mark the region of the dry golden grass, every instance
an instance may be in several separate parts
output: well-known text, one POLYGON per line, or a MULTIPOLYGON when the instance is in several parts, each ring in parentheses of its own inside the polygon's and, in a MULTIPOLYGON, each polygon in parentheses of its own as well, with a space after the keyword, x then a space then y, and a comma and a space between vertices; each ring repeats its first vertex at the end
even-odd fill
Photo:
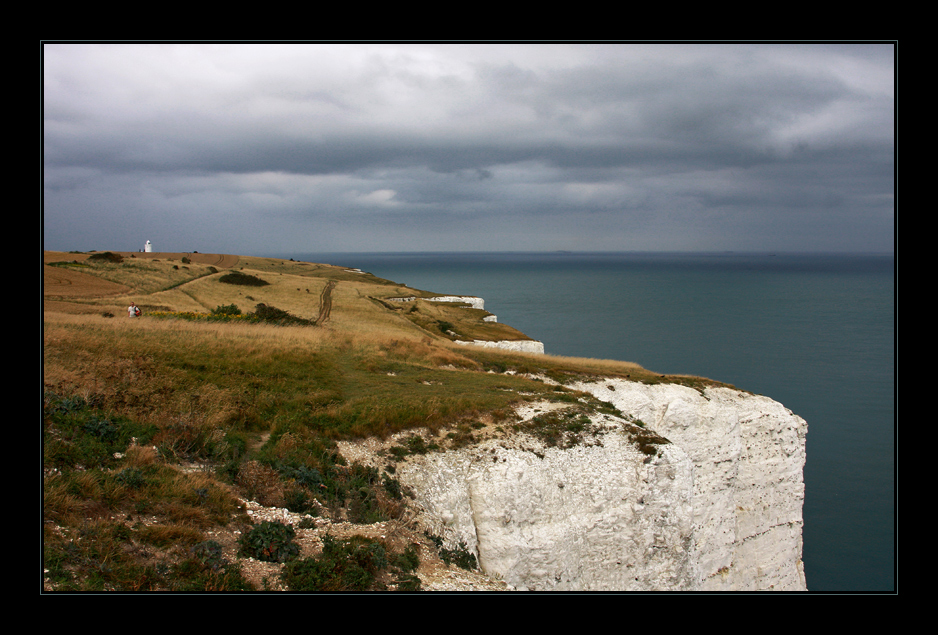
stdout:
POLYGON ((255 461, 249 461, 243 466, 238 475, 238 484, 249 498, 265 506, 276 507, 282 507, 284 502, 284 486, 280 479, 278 472, 268 466, 255 461))
MULTIPOLYGON (((348 518, 365 504, 345 490, 359 466, 343 466, 335 445, 336 439, 388 435, 415 428, 455 430, 450 444, 471 442, 478 425, 506 419, 519 402, 548 399, 569 404, 585 397, 529 375, 565 382, 583 378, 617 376, 648 382, 676 381, 700 387, 707 379, 663 377, 631 363, 508 352, 454 344, 439 328, 443 321, 463 338, 498 340, 525 337, 507 325, 481 322, 483 312, 417 300, 417 314, 374 298, 421 296, 425 293, 337 266, 259 258, 200 254, 187 265, 155 253, 116 264, 98 263, 82 268, 44 266, 53 273, 94 277, 70 296, 53 284, 44 288, 43 353, 45 478, 44 510, 46 533, 46 563, 60 588, 82 590, 210 587, 215 582, 173 578, 177 573, 155 575, 145 556, 139 557, 141 541, 169 561, 217 531, 218 526, 251 522, 239 512, 237 496, 278 507, 309 497, 334 518, 348 518), (323 326, 278 326, 264 323, 157 318, 150 310, 204 312, 233 303, 246 313, 262 302, 311 321, 318 317, 323 288, 331 288, 331 314, 323 326), (266 287, 243 287, 221 283, 221 262, 270 282, 266 287), (94 564, 101 556, 122 563, 104 578, 94 564), (125 306, 132 300, 145 309, 143 317, 128 319, 125 306), (213 466, 219 472, 188 472, 191 463, 213 466), (107 430, 124 431, 101 450, 107 430), (101 295, 115 284, 129 289, 115 295, 101 295), (127 519, 148 518, 143 528, 127 519)), ((376 518, 398 518, 405 508, 377 481, 366 488, 377 502, 376 518)), ((87 255, 44 254, 44 261, 87 260, 87 255)))
POLYGON ((371 298, 407 295, 405 289, 333 267, 248 258, 239 261, 245 271, 269 281, 269 287, 242 287, 219 283, 216 275, 205 276, 168 291, 139 295, 138 304, 157 303, 180 309, 196 304, 206 310, 219 305, 237 304, 244 310, 252 310, 245 302, 263 302, 313 320, 319 312, 320 293, 332 275, 361 277, 356 283, 341 278, 332 291, 332 316, 324 327, 297 326, 139 318, 108 318, 93 314, 45 312, 44 339, 44 385, 56 394, 85 396, 143 422, 154 423, 176 439, 191 437, 194 443, 208 443, 214 431, 234 426, 261 429, 295 416, 328 421, 344 434, 386 433, 413 425, 421 419, 438 424, 449 417, 504 407, 511 398, 491 395, 492 378, 455 374, 438 376, 439 369, 506 370, 548 376, 561 381, 592 376, 618 376, 646 382, 677 382, 697 387, 716 384, 707 380, 660 375, 630 363, 518 353, 453 345, 440 329, 439 322, 450 322, 460 336, 476 339, 513 339, 511 326, 480 322, 481 313, 449 305, 415 301, 421 320, 411 320, 407 309, 392 309, 371 298))
POLYGON ((44 295, 65 298, 76 298, 106 296, 126 293, 130 291, 130 286, 106 280, 98 276, 78 270, 64 267, 43 266, 43 275, 44 295))

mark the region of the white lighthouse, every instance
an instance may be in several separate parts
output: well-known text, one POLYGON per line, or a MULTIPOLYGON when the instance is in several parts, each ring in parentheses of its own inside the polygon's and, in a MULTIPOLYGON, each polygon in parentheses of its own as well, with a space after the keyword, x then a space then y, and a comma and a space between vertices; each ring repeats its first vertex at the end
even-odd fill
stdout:
POLYGON ((144 252, 148 253, 152 252, 152 246, 151 241, 147 240, 145 244, 144 251, 144 252))

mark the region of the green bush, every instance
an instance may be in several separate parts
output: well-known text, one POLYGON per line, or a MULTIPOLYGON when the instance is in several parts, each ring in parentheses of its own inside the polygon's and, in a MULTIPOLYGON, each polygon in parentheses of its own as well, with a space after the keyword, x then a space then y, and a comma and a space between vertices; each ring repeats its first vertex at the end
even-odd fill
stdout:
POLYGON ((391 563, 403 572, 411 572, 416 571, 419 565, 419 558, 416 547, 413 545, 409 545, 402 554, 398 554, 391 559, 391 563))
POLYGON ((255 311, 252 315, 256 318, 266 322, 282 325, 312 325, 312 321, 294 316, 285 311, 263 303, 256 305, 255 311))
POLYGON ((443 538, 429 533, 424 534, 434 543, 438 550, 441 559, 448 564, 454 564, 466 570, 472 571, 477 568, 477 563, 475 555, 469 551, 467 546, 464 542, 460 542, 456 549, 449 549, 444 547, 444 542, 443 538))
POLYGON ((372 590, 378 574, 388 566, 387 554, 384 545, 375 540, 361 536, 353 536, 346 540, 340 541, 327 533, 323 537, 323 551, 319 556, 289 562, 284 568, 281 577, 292 591, 363 591, 372 590))
POLYGON ((239 553, 262 561, 282 563, 295 559, 299 554, 299 547, 294 543, 295 531, 291 527, 278 522, 266 521, 256 526, 240 538, 240 548, 239 553))
POLYGON ((220 277, 218 281, 228 284, 246 286, 264 286, 269 284, 269 283, 257 277, 240 272, 230 272, 220 277))
POLYGON ((127 487, 134 489, 138 489, 142 487, 146 484, 146 479, 143 473, 139 468, 133 467, 128 467, 121 470, 116 477, 117 482, 127 487))
POLYGON ((452 549, 440 548, 440 556, 442 560, 448 564, 453 564, 465 570, 472 571, 477 568, 477 563, 475 555, 469 551, 465 543, 460 542, 456 549, 452 549))
POLYGON ((170 584, 171 590, 186 592, 211 591, 251 591, 256 589, 244 578, 239 566, 230 562, 223 556, 221 547, 216 541, 208 540, 199 543, 190 548, 188 552, 189 557, 178 564, 173 571, 175 575, 170 584))
POLYGON ((215 541, 211 540, 207 540, 199 543, 190 548, 189 553, 203 564, 214 571, 222 569, 229 564, 227 560, 223 555, 221 545, 215 541))
POLYGON ((220 305, 211 311, 211 314, 215 316, 234 316, 241 315, 241 310, 234 304, 230 304, 228 305, 220 305))
POLYGON ((318 515, 318 510, 314 499, 304 489, 299 488, 289 490, 284 493, 284 502, 285 506, 290 512, 302 514, 318 515))
POLYGON ((120 263, 123 261, 123 257, 110 251, 95 253, 88 257, 88 261, 98 261, 116 263, 120 263))

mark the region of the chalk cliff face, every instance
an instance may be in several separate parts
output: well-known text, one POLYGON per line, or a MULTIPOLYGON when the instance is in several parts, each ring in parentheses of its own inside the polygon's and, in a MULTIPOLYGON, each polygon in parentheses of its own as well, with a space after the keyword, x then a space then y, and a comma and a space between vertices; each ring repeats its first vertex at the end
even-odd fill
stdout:
POLYGON ((488 341, 482 340, 466 341, 456 340, 455 343, 462 345, 472 345, 505 350, 544 354, 544 346, 542 342, 533 340, 508 340, 488 341))
MULTIPOLYGON (((456 340, 455 344, 480 346, 488 348, 496 348, 504 350, 543 354, 545 351, 543 342, 532 340, 456 340)), ((466 304, 475 309, 484 310, 484 299, 476 296, 436 296, 421 299, 431 302, 453 303, 466 304)), ((415 300, 417 296, 384 298, 386 301, 397 302, 409 302, 415 300)), ((490 314, 481 319, 485 322, 497 322, 497 316, 490 314)))
POLYGON ((616 405, 624 415, 591 414, 591 433, 570 448, 548 447, 523 434, 486 441, 471 448, 412 457, 397 470, 400 481, 414 490, 424 521, 436 527, 452 546, 462 543, 476 554, 483 572, 500 578, 518 590, 805 590, 801 542, 806 423, 774 400, 724 388, 693 389, 675 385, 648 385, 616 379, 573 386, 616 405), (636 438, 649 429, 661 436, 653 449, 636 438))

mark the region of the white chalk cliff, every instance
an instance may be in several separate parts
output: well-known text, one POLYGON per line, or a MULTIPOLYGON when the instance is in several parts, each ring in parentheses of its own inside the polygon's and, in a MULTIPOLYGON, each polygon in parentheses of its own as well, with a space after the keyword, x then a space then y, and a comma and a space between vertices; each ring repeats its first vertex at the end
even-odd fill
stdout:
POLYGON ((490 348, 496 348, 504 350, 544 354, 544 343, 534 340, 499 340, 495 341, 479 340, 467 341, 459 340, 455 340, 455 343, 461 345, 472 345, 490 348))
POLYGON ((592 433, 570 447, 550 447, 522 433, 481 442, 469 448, 410 457, 397 468, 399 480, 414 491, 423 521, 438 529, 451 547, 462 543, 477 556, 482 571, 519 590, 805 590, 801 538, 806 422, 775 401, 727 388, 694 389, 674 384, 646 385, 617 378, 572 386, 617 406, 624 417, 595 413, 590 416, 592 433), (635 440, 650 429, 660 437, 653 450, 635 440))
MULTIPOLYGON (((523 340, 454 340, 457 345, 471 345, 513 351, 543 354, 545 351, 543 342, 527 339, 523 340)), ((420 298, 425 301, 433 302, 465 304, 474 309, 484 310, 484 299, 476 296, 433 296, 433 297, 420 298)), ((395 302, 411 302, 417 299, 415 295, 406 297, 395 297, 385 298, 386 301, 395 302)), ((497 316, 489 314, 481 319, 485 322, 497 322, 497 316)))

